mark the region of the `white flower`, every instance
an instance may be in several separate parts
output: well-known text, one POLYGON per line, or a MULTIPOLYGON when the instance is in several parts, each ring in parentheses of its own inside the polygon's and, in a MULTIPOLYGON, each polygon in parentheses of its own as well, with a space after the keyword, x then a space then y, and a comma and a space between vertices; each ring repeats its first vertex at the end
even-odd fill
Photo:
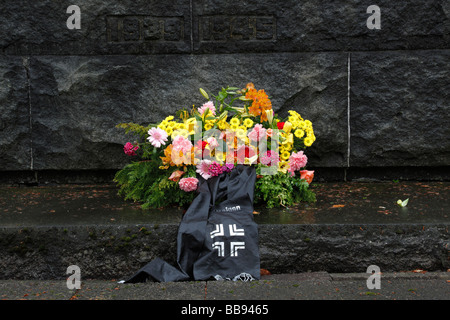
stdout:
POLYGON ((163 130, 159 128, 152 128, 148 131, 149 137, 147 138, 152 145, 157 148, 161 147, 161 145, 165 145, 165 142, 167 142, 168 134, 163 130))
POLYGON ((211 176, 209 172, 209 168, 211 163, 211 160, 205 159, 199 163, 197 164, 197 168, 196 172, 200 174, 205 180, 209 179, 211 176))

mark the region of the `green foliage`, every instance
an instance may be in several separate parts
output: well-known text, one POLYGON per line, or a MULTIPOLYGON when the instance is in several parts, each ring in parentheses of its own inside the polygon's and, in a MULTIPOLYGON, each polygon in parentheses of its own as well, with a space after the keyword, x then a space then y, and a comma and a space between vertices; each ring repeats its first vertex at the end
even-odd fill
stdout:
POLYGON ((309 185, 307 181, 296 176, 291 178, 288 174, 278 173, 274 175, 264 175, 257 179, 255 186, 255 203, 264 203, 267 208, 270 208, 284 206, 291 206, 302 201, 309 202, 316 202, 315 194, 309 189, 309 185))
POLYGON ((197 193, 195 192, 187 192, 183 191, 179 188, 178 183, 170 180, 165 177, 162 177, 150 187, 147 198, 142 206, 143 209, 149 208, 153 208, 166 207, 169 205, 173 205, 180 206, 189 205, 193 200, 197 193))
POLYGON ((120 187, 118 193, 123 196, 125 200, 141 201, 146 198, 146 194, 151 186, 158 180, 157 171, 154 162, 150 161, 141 161, 137 162, 132 162, 116 173, 114 180, 120 187))
POLYGON ((158 208, 171 205, 183 206, 192 202, 196 194, 195 192, 185 192, 180 189, 177 182, 172 181, 167 178, 166 170, 162 170, 158 168, 158 164, 154 161, 149 160, 145 161, 134 162, 125 166, 125 167, 116 173, 114 180, 119 186, 119 195, 123 196, 125 200, 132 200, 138 202, 142 202, 142 208, 158 208))
MULTIPOLYGON (((125 200, 131 200, 142 203, 142 208, 157 208, 171 206, 182 206, 189 205, 193 200, 198 192, 185 192, 180 189, 177 182, 172 181, 167 178, 170 170, 160 170, 156 161, 148 160, 130 163, 116 173, 114 180, 119 186, 119 195, 123 196, 125 200)), ((309 189, 309 183, 297 176, 292 177, 288 174, 279 173, 272 175, 266 175, 260 176, 256 179, 255 188, 255 205, 263 205, 269 208, 284 206, 291 206, 302 201, 307 202, 316 202, 315 193, 309 189)), ((193 175, 193 173, 188 170, 187 175, 193 175)))
POLYGON ((149 125, 145 127, 141 125, 133 123, 129 122, 131 123, 121 123, 117 125, 116 124, 116 128, 120 128, 125 129, 125 132, 126 134, 133 133, 137 135, 142 138, 143 137, 147 135, 148 131, 152 126, 153 125, 149 125))

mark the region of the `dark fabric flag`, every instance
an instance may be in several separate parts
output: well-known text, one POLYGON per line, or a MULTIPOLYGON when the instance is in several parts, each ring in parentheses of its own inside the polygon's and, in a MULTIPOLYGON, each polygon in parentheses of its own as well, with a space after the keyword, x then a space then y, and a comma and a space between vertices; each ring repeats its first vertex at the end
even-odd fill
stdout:
POLYGON ((256 178, 256 170, 253 166, 238 165, 229 173, 225 173, 207 180, 199 177, 198 194, 191 204, 180 222, 177 237, 177 267, 173 266, 158 258, 151 261, 124 282, 129 283, 143 282, 149 279, 160 282, 196 280, 256 280, 260 279, 260 260, 258 242, 258 227, 253 218, 253 209, 254 189, 256 178))

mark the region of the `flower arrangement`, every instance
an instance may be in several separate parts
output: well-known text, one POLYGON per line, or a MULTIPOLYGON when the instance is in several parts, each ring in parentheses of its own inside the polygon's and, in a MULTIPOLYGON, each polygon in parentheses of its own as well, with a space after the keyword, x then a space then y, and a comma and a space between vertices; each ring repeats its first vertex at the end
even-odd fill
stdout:
POLYGON ((133 123, 121 123, 116 126, 125 129, 126 133, 134 133, 138 140, 133 143, 127 142, 124 147, 124 153, 133 158, 139 157, 140 160, 132 162, 116 173, 114 180, 120 187, 118 193, 129 199, 142 202, 144 208, 172 205, 184 206, 190 204, 195 196, 199 179, 206 179, 230 172, 238 164, 256 166, 257 180, 255 184, 255 204, 262 204, 268 207, 289 206, 302 201, 315 201, 315 195, 309 188, 314 172, 305 169, 308 160, 304 150, 313 144, 316 139, 311 121, 304 119, 294 110, 288 111, 289 115, 285 120, 273 112, 270 98, 263 89, 257 90, 253 84, 249 83, 242 89, 231 87, 222 88, 216 96, 210 95, 204 90, 199 90, 207 101, 198 108, 182 109, 158 123, 145 126, 133 123))

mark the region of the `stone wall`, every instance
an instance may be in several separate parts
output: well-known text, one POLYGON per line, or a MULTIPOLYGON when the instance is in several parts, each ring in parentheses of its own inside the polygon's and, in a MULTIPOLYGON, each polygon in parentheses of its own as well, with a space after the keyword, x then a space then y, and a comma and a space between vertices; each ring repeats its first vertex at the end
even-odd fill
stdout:
POLYGON ((224 85, 243 86, 249 81, 269 92, 275 110, 283 115, 291 108, 313 122, 317 140, 308 151, 309 167, 318 169, 316 176, 319 180, 373 177, 406 178, 450 179, 450 2, 443 0, 424 1, 352 0, 327 1, 305 0, 222 1, 192 0, 151 1, 147 0, 121 1, 80 0, 74 1, 29 1, 3 0, 0 15, 0 180, 11 182, 43 182, 58 176, 59 181, 85 174, 85 181, 93 181, 104 172, 113 173, 129 161, 121 148, 129 139, 115 124, 130 121, 144 124, 159 121, 179 108, 199 105, 205 101, 198 91, 199 86, 215 93, 224 85), (69 29, 65 23, 72 14, 65 11, 74 3, 81 9, 81 29, 69 29), (381 11, 381 29, 368 29, 369 5, 377 5, 381 11))

